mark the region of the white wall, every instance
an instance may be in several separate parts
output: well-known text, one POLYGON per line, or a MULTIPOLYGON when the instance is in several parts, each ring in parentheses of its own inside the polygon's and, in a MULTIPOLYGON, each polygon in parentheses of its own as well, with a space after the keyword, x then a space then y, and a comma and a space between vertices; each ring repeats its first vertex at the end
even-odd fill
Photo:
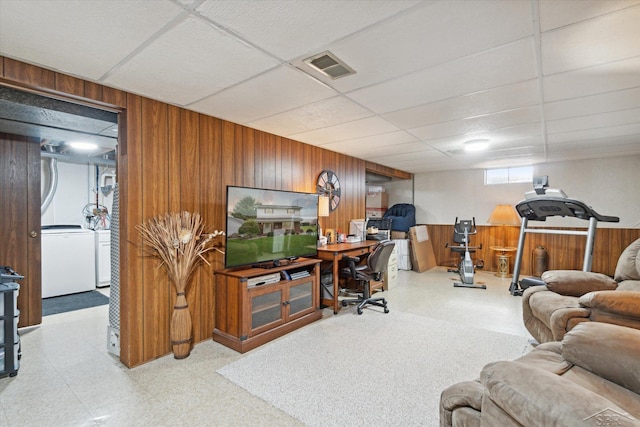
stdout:
MULTIPOLYGON (((571 198, 583 201, 602 215, 619 216, 620 223, 599 223, 598 227, 640 228, 640 198, 637 187, 640 182, 640 156, 623 157, 574 161, 542 164, 534 166, 534 176, 549 175, 550 188, 560 188, 571 198)), ((484 185, 484 170, 463 170, 417 174, 414 179, 416 217, 418 223, 439 224, 453 224, 456 216, 464 219, 475 217, 478 225, 485 225, 496 204, 515 204, 524 199, 524 193, 533 189, 531 184, 520 184, 484 185)), ((586 221, 570 218, 552 217, 545 223, 533 222, 529 225, 584 227, 588 225, 586 221)), ((407 191, 400 186, 400 191, 407 191)))
MULTIPOLYGON (((41 217, 41 225, 55 225, 59 224, 74 225, 80 225, 84 228, 88 228, 88 223, 82 213, 84 207, 91 202, 95 207, 96 199, 96 165, 84 165, 57 161, 58 181, 56 192, 50 205, 41 217)), ((98 192, 98 203, 107 207, 110 214, 111 212, 113 192, 105 196, 102 192, 98 192)), ((48 178, 45 168, 41 166, 41 186, 43 194, 48 178)), ((105 171, 115 173, 113 168, 107 169, 103 166, 99 166, 100 175, 105 171)))

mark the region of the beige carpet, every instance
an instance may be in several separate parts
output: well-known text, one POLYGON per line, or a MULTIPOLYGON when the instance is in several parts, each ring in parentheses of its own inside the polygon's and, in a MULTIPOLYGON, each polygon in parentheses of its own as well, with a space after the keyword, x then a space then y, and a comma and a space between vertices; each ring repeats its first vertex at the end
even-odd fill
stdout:
POLYGON ((437 426, 439 397, 442 390, 455 382, 477 378, 483 365, 493 361, 514 359, 531 350, 526 337, 510 335, 457 325, 453 323, 405 313, 384 313, 365 310, 364 315, 358 316, 345 311, 336 316, 331 315, 317 322, 249 352, 241 359, 217 370, 228 379, 309 426, 437 426))

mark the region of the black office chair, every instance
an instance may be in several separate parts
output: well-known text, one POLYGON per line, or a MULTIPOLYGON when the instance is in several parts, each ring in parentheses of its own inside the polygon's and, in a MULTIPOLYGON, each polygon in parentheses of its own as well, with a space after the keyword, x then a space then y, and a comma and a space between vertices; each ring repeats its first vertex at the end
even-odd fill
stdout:
POLYGON ((357 314, 362 314, 364 306, 368 304, 379 306, 384 308, 384 312, 388 314, 387 302, 385 298, 372 298, 370 290, 370 281, 380 281, 387 268, 390 256, 394 248, 395 244, 392 240, 383 240, 377 244, 368 257, 366 263, 362 265, 355 265, 360 262, 360 258, 346 256, 342 258, 348 262, 349 266, 341 270, 341 276, 356 280, 362 284, 363 290, 362 296, 355 299, 342 299, 342 306, 346 307, 350 303, 358 303, 357 310, 357 314))

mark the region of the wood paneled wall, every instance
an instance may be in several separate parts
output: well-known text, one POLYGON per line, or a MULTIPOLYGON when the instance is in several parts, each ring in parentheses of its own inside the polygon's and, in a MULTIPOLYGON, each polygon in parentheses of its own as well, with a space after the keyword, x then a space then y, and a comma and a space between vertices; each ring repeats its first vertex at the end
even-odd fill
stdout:
MULTIPOLYGON (((314 192, 317 177, 324 168, 334 171, 340 177, 343 192, 340 205, 329 217, 320 219, 322 227, 348 229, 350 219, 365 217, 365 172, 367 167, 396 176, 412 176, 405 172, 397 171, 347 156, 256 130, 118 90, 10 59, 0 57, 0 76, 3 82, 83 101, 88 101, 121 110, 117 168, 120 191, 120 239, 121 361, 128 366, 135 366, 170 352, 169 327, 174 295, 165 274, 155 259, 146 257, 135 226, 153 216, 179 210, 200 211, 208 228, 224 230, 226 185, 235 185, 299 191, 314 192)), ((187 296, 194 325, 194 342, 210 339, 214 326, 214 278, 213 271, 223 265, 223 255, 211 253, 209 259, 211 265, 200 268, 190 285, 187 296)))
MULTIPOLYGON (((225 229, 225 191, 227 184, 313 192, 318 174, 326 168, 340 176, 343 192, 340 206, 327 218, 320 219, 322 227, 348 229, 349 219, 365 217, 365 174, 367 170, 401 178, 411 178, 410 174, 259 131, 125 92, 6 58, 0 57, 0 74, 2 82, 102 105, 121 109, 117 169, 120 188, 120 237, 121 361, 128 366, 135 366, 170 352, 169 323, 174 297, 166 276, 155 259, 145 257, 135 226, 155 215, 182 210, 199 211, 210 229, 225 229)), ((195 342, 210 339, 214 326, 214 270, 222 267, 222 256, 213 252, 209 258, 211 265, 200 268, 190 285, 187 297, 193 319, 195 342)), ((526 255, 537 245, 544 245, 550 253, 550 268, 582 268, 584 237, 540 235, 527 235, 526 255)), ((618 256, 626 245, 640 236, 640 229, 598 229, 592 270, 613 275, 618 256)), ((502 228, 479 226, 474 241, 484 245, 475 256, 484 259, 487 270, 495 271, 495 258, 489 246, 502 244, 502 228)), ((452 225, 430 225, 429 231, 439 265, 446 265, 453 260, 450 250, 443 246, 452 238, 452 225)), ((519 229, 511 226, 507 230, 509 241, 516 246, 519 229)), ((522 274, 529 274, 530 256, 524 256, 522 274)))
MULTIPOLYGON (((522 260, 521 275, 532 275, 532 252, 538 245, 546 248, 549 255, 548 269, 582 269, 586 242, 586 236, 527 233, 526 237, 522 260)), ((593 254, 592 271, 598 272, 613 276, 618 259, 623 250, 631 243, 640 237, 640 229, 597 228, 593 254)), ((520 227, 478 226, 476 235, 471 236, 471 243, 475 246, 483 246, 471 256, 475 259, 483 259, 485 263, 484 271, 497 271, 497 263, 495 251, 491 250, 490 246, 502 246, 506 235, 507 246, 517 247, 520 231, 520 227)), ((449 266, 456 265, 459 260, 459 256, 446 247, 446 243, 453 244, 453 224, 449 225, 428 225, 429 236, 432 241, 436 259, 438 265, 449 266)), ((516 252, 511 252, 510 272, 513 272, 513 260, 516 252)), ((585 230, 576 228, 557 228, 565 230, 585 230)), ((533 222, 529 222, 529 228, 537 227, 533 222)))

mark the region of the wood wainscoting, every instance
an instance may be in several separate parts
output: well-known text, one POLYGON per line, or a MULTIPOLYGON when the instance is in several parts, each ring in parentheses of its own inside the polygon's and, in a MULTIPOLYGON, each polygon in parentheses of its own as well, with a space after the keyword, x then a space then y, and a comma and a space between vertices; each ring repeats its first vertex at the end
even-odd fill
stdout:
MULTIPOLYGON (((226 185, 233 185, 310 192, 316 192, 316 179, 322 170, 331 170, 337 174, 342 184, 341 204, 330 216, 321 220, 321 227, 348 230, 351 218, 364 218, 366 190, 365 175, 368 168, 402 179, 411 179, 411 174, 380 166, 366 161, 267 133, 105 86, 0 56, 0 83, 76 102, 87 103, 119 112, 119 137, 117 153, 117 170, 120 195, 120 359, 127 366, 131 367, 170 353, 169 326, 175 295, 157 260, 143 256, 143 247, 135 226, 154 216, 178 210, 199 211, 209 229, 225 230, 226 185)), ((187 298, 192 313, 194 342, 211 339, 214 326, 214 271, 223 267, 223 256, 217 253, 209 253, 210 265, 200 267, 188 289, 187 298)), ((40 297, 21 293, 19 303, 21 311, 28 306, 38 311, 40 297)))
MULTIPOLYGON (((532 252, 538 246, 542 246, 548 251, 549 257, 548 269, 582 269, 586 242, 586 236, 527 233, 522 260, 521 275, 532 275, 532 252)), ((619 256, 628 245, 640 237, 640 229, 606 228, 597 228, 593 254, 592 271, 598 272, 613 276, 619 256)), ((497 271, 497 263, 495 252, 490 249, 491 246, 503 246, 503 236, 504 228, 497 226, 477 226, 477 234, 471 237, 471 243, 475 246, 482 244, 482 249, 478 249, 473 255, 473 259, 483 259, 485 263, 484 270, 489 271, 497 271)), ((453 266, 459 262, 459 256, 446 247, 446 243, 453 244, 453 224, 448 225, 428 225, 429 236, 432 241, 437 264, 441 266, 453 266)), ((506 227, 508 246, 517 246, 520 227, 506 227)), ((563 230, 585 230, 586 228, 568 228, 554 227, 563 230)), ((513 258, 512 256, 509 271, 513 271, 513 258)), ((529 222, 529 228, 535 228, 536 224, 529 222)))

